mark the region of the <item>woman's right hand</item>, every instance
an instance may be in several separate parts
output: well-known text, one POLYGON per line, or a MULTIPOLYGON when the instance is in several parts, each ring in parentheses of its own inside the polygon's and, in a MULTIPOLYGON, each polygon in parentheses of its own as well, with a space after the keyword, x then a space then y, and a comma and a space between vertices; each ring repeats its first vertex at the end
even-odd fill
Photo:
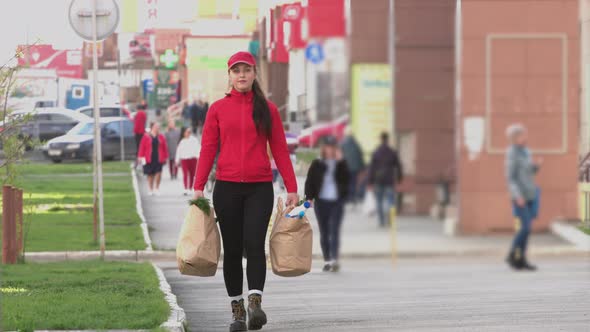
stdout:
POLYGON ((194 199, 196 199, 204 197, 204 194, 202 190, 198 190, 194 192, 194 199))

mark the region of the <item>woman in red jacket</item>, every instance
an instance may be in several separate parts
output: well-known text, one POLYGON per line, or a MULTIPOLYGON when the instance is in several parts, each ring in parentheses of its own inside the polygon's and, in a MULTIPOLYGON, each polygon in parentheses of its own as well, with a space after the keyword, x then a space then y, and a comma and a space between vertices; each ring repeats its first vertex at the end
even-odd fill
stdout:
POLYGON ((223 240, 224 256, 223 266, 226 289, 231 300, 233 319, 229 331, 259 330, 268 321, 261 307, 261 301, 266 275, 265 238, 273 207, 274 195, 272 181, 273 177, 266 146, 268 142, 288 192, 286 205, 294 205, 298 203, 297 185, 287 146, 281 118, 275 105, 267 100, 256 79, 256 68, 254 56, 246 52, 238 52, 228 60, 228 72, 232 89, 226 96, 211 105, 206 117, 195 184, 195 198, 203 197, 203 190, 219 147, 213 203, 217 215, 223 240), (248 326, 246 326, 246 313, 242 296, 243 275, 242 256, 244 248, 248 261, 246 273, 249 287, 248 306, 248 326))
POLYGON ((159 196, 159 190, 162 168, 168 159, 169 153, 164 135, 160 134, 160 125, 155 122, 150 125, 150 133, 144 134, 139 147, 138 158, 138 162, 143 165, 144 173, 148 177, 149 193, 150 196, 155 195, 159 196))

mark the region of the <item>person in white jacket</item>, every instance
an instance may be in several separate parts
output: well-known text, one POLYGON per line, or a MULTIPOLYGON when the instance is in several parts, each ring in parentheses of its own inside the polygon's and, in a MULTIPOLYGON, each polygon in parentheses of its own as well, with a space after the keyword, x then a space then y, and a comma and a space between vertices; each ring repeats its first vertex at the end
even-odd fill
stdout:
POLYGON ((176 153, 175 161, 177 165, 182 167, 184 189, 184 194, 185 196, 190 194, 192 190, 198 161, 198 156, 200 155, 201 145, 198 139, 193 135, 190 127, 183 130, 183 136, 177 148, 176 153))

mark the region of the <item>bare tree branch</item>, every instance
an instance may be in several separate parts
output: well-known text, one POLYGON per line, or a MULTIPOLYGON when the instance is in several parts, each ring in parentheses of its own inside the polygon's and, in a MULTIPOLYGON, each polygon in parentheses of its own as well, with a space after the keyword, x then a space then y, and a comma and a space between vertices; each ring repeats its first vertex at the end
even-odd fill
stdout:
POLYGON ((1 71, 6 67, 7 67, 10 62, 18 58, 20 58, 22 54, 25 54, 25 50, 27 52, 33 47, 37 45, 40 41, 40 39, 37 39, 34 43, 30 44, 25 47, 21 49, 17 52, 10 58, 0 67, 0 71, 1 71))

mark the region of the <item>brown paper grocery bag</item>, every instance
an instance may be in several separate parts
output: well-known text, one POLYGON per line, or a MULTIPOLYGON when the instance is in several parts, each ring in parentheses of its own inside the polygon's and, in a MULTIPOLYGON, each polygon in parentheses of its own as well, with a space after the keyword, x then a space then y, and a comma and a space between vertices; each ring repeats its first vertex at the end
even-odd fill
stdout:
POLYGON ((312 248, 313 240, 312 228, 306 216, 300 219, 286 217, 287 212, 283 207, 283 201, 279 197, 276 215, 274 220, 269 242, 269 247, 272 269, 275 274, 284 277, 293 277, 302 275, 310 272, 312 260, 312 248))
POLYGON ((188 211, 181 229, 177 246, 176 253, 178 266, 181 274, 205 277, 210 276, 214 276, 216 272, 220 255, 221 247, 220 235, 213 211, 209 206, 208 200, 203 199, 191 201, 188 211), (203 207, 202 203, 207 205, 203 209, 209 212, 208 214, 202 210, 199 206, 203 207))

